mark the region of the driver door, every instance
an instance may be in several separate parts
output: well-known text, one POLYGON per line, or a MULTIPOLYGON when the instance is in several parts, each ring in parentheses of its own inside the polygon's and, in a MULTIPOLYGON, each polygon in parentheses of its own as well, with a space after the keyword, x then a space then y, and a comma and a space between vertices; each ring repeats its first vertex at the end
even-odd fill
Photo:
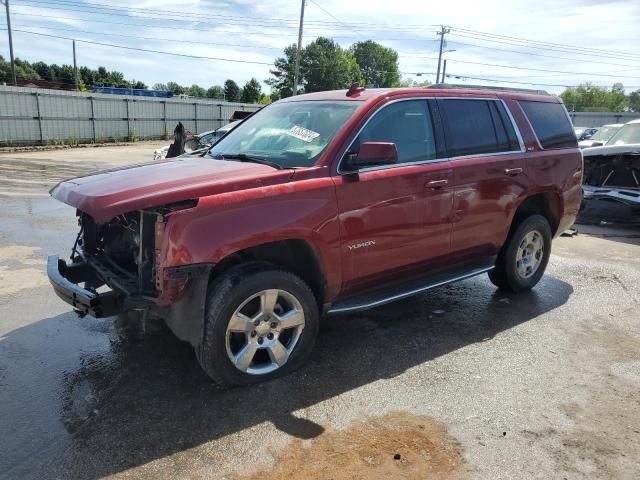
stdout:
POLYGON ((357 172, 349 173, 348 157, 342 159, 339 169, 342 173, 335 177, 341 235, 341 253, 343 269, 343 293, 354 293, 378 286, 381 280, 389 281, 423 271, 449 253, 452 203, 451 180, 452 173, 448 162, 438 158, 431 110, 426 99, 413 99, 394 102, 382 107, 372 116, 349 148, 347 155, 355 155, 363 142, 390 142, 395 144, 398 152, 398 161, 394 164, 359 168, 357 172))

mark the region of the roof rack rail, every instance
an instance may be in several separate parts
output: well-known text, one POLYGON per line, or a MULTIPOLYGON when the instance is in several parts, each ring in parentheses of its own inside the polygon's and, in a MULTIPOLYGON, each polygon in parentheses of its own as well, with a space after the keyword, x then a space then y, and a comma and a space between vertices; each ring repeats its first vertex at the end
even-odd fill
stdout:
POLYGON ((442 84, 433 84, 425 88, 435 88, 458 89, 474 89, 493 90, 498 91, 509 92, 530 93, 544 95, 551 95, 550 93, 544 90, 519 88, 504 87, 481 85, 466 85, 446 84, 440 83, 442 84))

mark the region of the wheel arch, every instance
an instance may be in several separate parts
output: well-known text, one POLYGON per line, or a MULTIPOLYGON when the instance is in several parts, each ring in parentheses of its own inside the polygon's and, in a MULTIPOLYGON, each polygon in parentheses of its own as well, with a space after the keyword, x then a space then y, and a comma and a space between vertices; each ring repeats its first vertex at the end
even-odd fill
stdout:
POLYGON ((211 279, 216 277, 235 265, 248 262, 265 262, 276 266, 297 275, 310 287, 318 302, 318 307, 323 308, 327 287, 326 278, 323 270, 320 256, 316 248, 305 239, 291 238, 268 242, 241 249, 227 255, 216 263, 210 274, 211 279))
POLYGON ((555 192, 541 192, 526 197, 518 206, 513 217, 511 227, 509 233, 511 233, 523 220, 532 215, 539 214, 545 217, 549 223, 553 236, 557 236, 560 220, 562 215, 561 208, 561 199, 559 194, 555 192))

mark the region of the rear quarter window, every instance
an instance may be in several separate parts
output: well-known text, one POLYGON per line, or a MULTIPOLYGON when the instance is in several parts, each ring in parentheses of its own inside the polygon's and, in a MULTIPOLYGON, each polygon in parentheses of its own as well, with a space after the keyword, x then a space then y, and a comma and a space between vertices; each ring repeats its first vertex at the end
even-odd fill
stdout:
POLYGON ((443 114, 449 155, 453 157, 461 156, 489 154, 509 151, 516 148, 512 143, 511 136, 515 137, 515 131, 506 129, 498 108, 493 100, 463 99, 443 99, 438 103, 443 114))
POLYGON ((519 103, 528 118, 541 145, 544 149, 563 148, 577 148, 577 139, 563 104, 557 103, 530 101, 521 100, 519 103))

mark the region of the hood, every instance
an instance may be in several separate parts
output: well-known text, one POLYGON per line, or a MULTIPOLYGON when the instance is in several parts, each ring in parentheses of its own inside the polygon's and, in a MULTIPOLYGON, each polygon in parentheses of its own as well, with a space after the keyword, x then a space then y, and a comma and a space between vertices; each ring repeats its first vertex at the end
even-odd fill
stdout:
POLYGON ((193 199, 224 192, 265 186, 287 182, 291 177, 294 170, 276 170, 271 167, 254 163, 218 160, 199 157, 180 157, 173 159, 160 161, 97 172, 88 176, 69 179, 61 182, 50 191, 52 197, 92 216, 95 222, 104 223, 118 215, 137 210, 193 199))
POLYGON ((602 156, 622 154, 629 153, 636 153, 640 154, 640 144, 628 144, 624 145, 608 145, 596 147, 587 148, 583 150, 583 154, 585 157, 592 156, 602 156))

